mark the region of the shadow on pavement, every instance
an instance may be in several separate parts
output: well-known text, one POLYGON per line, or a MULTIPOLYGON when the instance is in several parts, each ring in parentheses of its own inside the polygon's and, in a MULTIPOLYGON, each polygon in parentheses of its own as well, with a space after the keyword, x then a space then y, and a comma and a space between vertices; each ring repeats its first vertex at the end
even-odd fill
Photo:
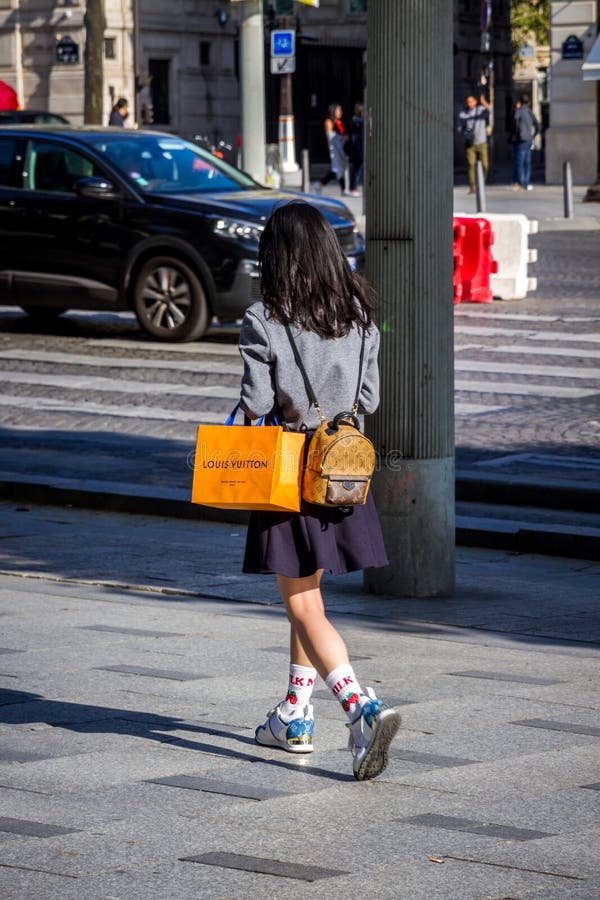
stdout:
MULTIPOLYGON (((300 765, 280 760, 267 758, 210 743, 193 740, 192 736, 220 737, 247 746, 257 747, 253 738, 206 724, 193 723, 178 718, 137 711, 51 700, 34 693, 0 689, 0 724, 18 725, 43 722, 51 726, 82 733, 122 734, 219 757, 262 764, 271 767, 297 772, 300 765), (189 732, 191 738, 169 737, 163 733, 168 731, 189 732)), ((354 780, 353 776, 324 769, 302 765, 302 772, 317 777, 345 782, 354 780)))

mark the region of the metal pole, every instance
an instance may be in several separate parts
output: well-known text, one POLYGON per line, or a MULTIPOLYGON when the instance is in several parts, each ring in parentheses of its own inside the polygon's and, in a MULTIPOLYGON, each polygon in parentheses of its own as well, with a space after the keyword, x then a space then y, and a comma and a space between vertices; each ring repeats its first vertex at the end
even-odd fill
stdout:
POLYGON ((452 239, 452 60, 453 0, 424 3, 420 0, 370 0, 368 7, 368 106, 366 112, 366 273, 378 293, 378 321, 381 332, 381 407, 366 421, 381 462, 373 481, 373 492, 380 516, 390 562, 387 568, 369 570, 364 577, 367 588, 375 593, 419 597, 448 595, 454 591, 455 526, 454 491, 452 239), (415 94, 415 71, 419 72, 419 88, 415 94))
MULTIPOLYGON (((292 76, 289 72, 279 76, 280 80, 280 107, 278 125, 279 158, 280 170, 283 175, 297 172, 299 168, 296 161, 295 142, 295 124, 293 104, 293 93, 292 76)), ((289 17, 283 17, 280 27, 284 29, 292 28, 289 17)))
POLYGON ((21 11, 21 0, 17 0, 17 5, 15 11, 15 26, 14 33, 16 61, 15 78, 15 87, 19 105, 23 108, 27 108, 27 101, 25 97, 24 88, 23 53, 23 45, 21 23, 22 14, 21 11))
POLYGON ((266 149, 264 70, 264 42, 262 0, 246 0, 242 4, 241 21, 240 25, 242 124, 242 145, 243 169, 262 184, 265 180, 266 168, 266 149))
POLYGON ((486 212, 486 207, 485 180, 482 161, 477 158, 476 165, 476 206, 477 212, 486 212))
POLYGON ((302 176, 302 191, 306 193, 310 191, 310 170, 309 153, 308 149, 302 149, 301 152, 302 176))
POLYGON ((572 171, 571 165, 569 161, 563 163, 563 188, 564 210, 564 218, 569 219, 573 219, 573 194, 572 171))
POLYGON ((141 110, 140 93, 142 88, 141 81, 142 76, 141 53, 141 39, 139 23, 139 0, 133 0, 132 6, 133 26, 133 46, 134 90, 134 119, 137 124, 141 124, 141 110))

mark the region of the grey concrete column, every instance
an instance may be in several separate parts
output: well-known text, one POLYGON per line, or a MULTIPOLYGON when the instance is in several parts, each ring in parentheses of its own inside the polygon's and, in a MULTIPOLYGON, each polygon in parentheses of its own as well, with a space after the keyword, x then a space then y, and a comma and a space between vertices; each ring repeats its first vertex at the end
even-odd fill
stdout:
POLYGON ((243 169, 263 185, 265 180, 266 164, 265 88, 264 65, 264 39, 262 5, 262 0, 246 0, 241 4, 240 43, 242 107, 242 149, 243 169))
POLYGON ((381 406, 366 424, 381 459, 373 485, 391 566, 366 572, 365 583, 371 592, 403 596, 441 596, 453 593, 455 536, 454 491, 452 240, 452 62, 453 0, 424 3, 420 0, 369 0, 368 19, 365 200, 366 204, 367 276, 379 294, 378 320, 381 331, 381 406))

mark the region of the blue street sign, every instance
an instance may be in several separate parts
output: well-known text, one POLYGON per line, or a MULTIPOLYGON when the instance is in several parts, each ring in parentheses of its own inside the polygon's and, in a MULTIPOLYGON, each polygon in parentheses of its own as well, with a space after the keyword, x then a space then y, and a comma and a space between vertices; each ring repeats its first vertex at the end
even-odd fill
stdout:
POLYGON ((274 58, 283 58, 295 56, 295 30, 274 30, 271 34, 271 56, 274 58))

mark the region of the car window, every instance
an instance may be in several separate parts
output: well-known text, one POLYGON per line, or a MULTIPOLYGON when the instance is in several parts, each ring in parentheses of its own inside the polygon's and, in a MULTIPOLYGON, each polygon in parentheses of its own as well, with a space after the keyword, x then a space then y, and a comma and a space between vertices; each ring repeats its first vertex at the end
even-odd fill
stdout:
POLYGON ((23 119, 23 121, 30 121, 37 124, 67 124, 68 120, 61 116, 49 113, 35 113, 27 120, 23 119))
POLYGON ((89 142, 117 167, 126 178, 134 182, 138 189, 148 193, 172 194, 185 193, 232 192, 257 187, 250 177, 193 144, 183 140, 162 135, 109 135, 96 137, 89 142))
POLYGON ((16 146, 16 139, 5 139, 0 139, 0 186, 11 186, 11 172, 16 146))
POLYGON ((26 167, 23 175, 25 187, 31 190, 65 193, 75 193, 75 184, 79 179, 103 174, 93 162, 76 150, 53 143, 40 140, 32 140, 29 144, 26 167))

